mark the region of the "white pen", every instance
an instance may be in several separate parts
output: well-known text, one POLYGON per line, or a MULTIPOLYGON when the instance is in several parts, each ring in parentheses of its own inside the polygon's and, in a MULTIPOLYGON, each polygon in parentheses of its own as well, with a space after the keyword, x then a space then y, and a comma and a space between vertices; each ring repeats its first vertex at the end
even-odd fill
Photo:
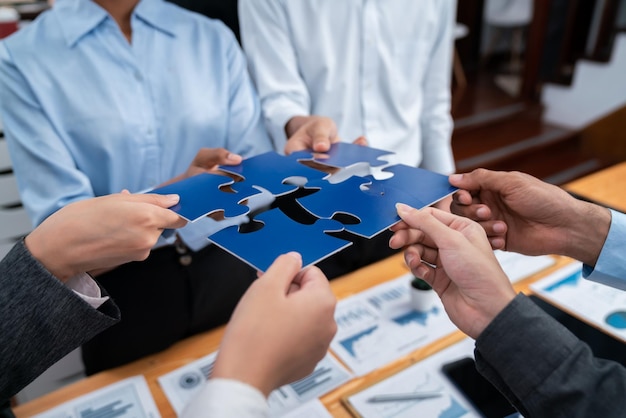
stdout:
POLYGON ((382 402, 408 401, 415 400, 421 400, 439 397, 443 395, 439 392, 418 392, 414 393, 408 393, 390 394, 378 395, 368 398, 367 402, 373 403, 382 402))

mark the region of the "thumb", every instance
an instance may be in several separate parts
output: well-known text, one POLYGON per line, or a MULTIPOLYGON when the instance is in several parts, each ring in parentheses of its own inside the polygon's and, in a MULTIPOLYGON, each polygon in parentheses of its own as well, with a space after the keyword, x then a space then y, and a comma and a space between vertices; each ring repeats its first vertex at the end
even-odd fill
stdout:
POLYGON ((325 275, 318 267, 314 266, 309 266, 296 275, 293 282, 296 285, 298 290, 302 289, 306 289, 327 288, 330 290, 330 286, 328 278, 325 275))
POLYGON ((284 294, 288 293, 291 286, 300 271, 302 267, 302 258, 300 254, 296 252, 290 252, 277 257, 276 259, 263 275, 257 280, 267 282, 267 285, 279 287, 284 294))
POLYGON ((493 190, 497 190, 502 181, 502 173, 500 173, 484 169, 477 169, 469 173, 461 174, 453 174, 449 176, 449 180, 450 184, 461 189, 471 191, 477 191, 482 189, 493 190))

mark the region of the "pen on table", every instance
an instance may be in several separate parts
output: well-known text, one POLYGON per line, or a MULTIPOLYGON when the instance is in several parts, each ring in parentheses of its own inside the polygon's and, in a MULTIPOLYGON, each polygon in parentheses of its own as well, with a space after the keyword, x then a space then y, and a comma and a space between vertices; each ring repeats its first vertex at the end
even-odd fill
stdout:
POLYGON ((406 393, 390 394, 378 395, 368 398, 367 401, 371 403, 384 402, 408 401, 415 400, 421 400, 439 397, 443 395, 439 392, 422 392, 418 393, 406 393))

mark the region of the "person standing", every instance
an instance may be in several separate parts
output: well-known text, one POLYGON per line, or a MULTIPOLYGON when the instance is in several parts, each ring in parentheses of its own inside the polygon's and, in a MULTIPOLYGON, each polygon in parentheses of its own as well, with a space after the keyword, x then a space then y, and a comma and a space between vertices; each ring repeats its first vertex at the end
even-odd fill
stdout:
MULTIPOLYGON (((208 170, 219 164, 238 164, 243 158, 273 149, 262 121, 259 101, 246 69, 245 57, 233 34, 221 23, 160 0, 57 0, 51 9, 41 14, 32 24, 0 42, 0 111, 21 197, 35 225, 71 202, 126 190, 136 193, 208 170)), ((186 226, 169 239, 160 238, 147 260, 123 265, 97 276, 121 310, 124 319, 83 345, 83 359, 88 375, 161 350, 183 338, 226 322, 242 294, 257 277, 254 269, 213 245, 208 245, 202 220, 186 226)))
POLYGON ((242 44, 249 62, 249 70, 259 92, 265 121, 277 149, 285 148, 287 140, 304 124, 316 122, 328 137, 338 136, 346 142, 364 136, 370 146, 392 152, 391 162, 417 166, 444 174, 451 174, 455 169, 450 140, 452 129, 450 110, 451 65, 453 53, 453 31, 456 14, 456 1, 368 0, 348 0, 339 2, 330 0, 239 0, 239 15, 242 44), (336 123, 336 127, 323 118, 328 118, 336 123))

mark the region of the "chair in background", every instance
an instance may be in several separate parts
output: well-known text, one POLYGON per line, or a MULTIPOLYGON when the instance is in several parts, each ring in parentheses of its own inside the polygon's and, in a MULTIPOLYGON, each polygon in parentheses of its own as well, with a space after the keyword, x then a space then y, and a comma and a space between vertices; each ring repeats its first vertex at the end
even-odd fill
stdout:
POLYGON ((486 0, 484 12, 484 21, 487 29, 490 34, 488 43, 483 56, 483 60, 487 61, 502 38, 503 33, 510 33, 510 61, 508 65, 508 75, 501 75, 496 77, 496 83, 511 95, 516 96, 520 86, 520 78, 516 75, 521 72, 522 64, 522 55, 524 47, 524 33, 526 29, 530 24, 533 14, 533 0, 486 0))
POLYGON ((511 36, 511 56, 510 71, 520 70, 521 56, 523 49, 524 31, 529 25, 532 19, 533 9, 533 0, 488 0, 485 5, 484 21, 491 33, 490 39, 485 52, 485 57, 488 57, 493 51, 497 43, 501 40, 503 32, 510 32, 511 36))

